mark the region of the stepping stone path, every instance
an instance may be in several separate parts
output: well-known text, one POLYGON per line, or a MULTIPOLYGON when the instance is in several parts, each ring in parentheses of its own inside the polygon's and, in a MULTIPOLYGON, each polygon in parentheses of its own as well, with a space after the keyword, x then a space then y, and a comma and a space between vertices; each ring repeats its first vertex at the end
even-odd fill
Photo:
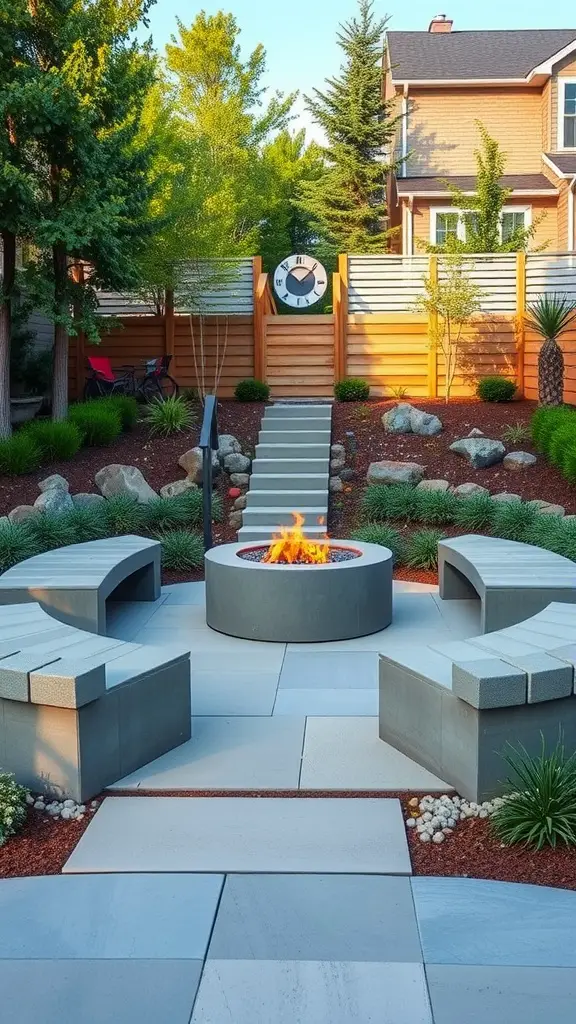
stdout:
POLYGON ((331 444, 332 405, 328 404, 275 403, 267 408, 263 418, 252 471, 245 510, 241 512, 242 524, 238 532, 238 541, 269 541, 278 534, 281 526, 290 526, 293 522, 292 512, 299 512, 304 518, 303 533, 310 538, 322 538, 326 531, 331 444))

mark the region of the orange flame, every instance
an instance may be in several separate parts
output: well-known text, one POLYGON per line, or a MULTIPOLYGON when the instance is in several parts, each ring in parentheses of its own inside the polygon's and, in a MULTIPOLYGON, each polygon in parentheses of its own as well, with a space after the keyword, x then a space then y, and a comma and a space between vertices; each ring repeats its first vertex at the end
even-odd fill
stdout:
MULTIPOLYGON (((317 541, 311 541, 304 536, 302 529, 305 519, 300 513, 292 512, 294 523, 292 527, 280 527, 280 535, 274 538, 263 560, 267 563, 284 563, 291 564, 295 563, 322 564, 329 562, 329 548, 328 537, 317 541)), ((324 518, 318 520, 319 525, 324 525, 324 518)))

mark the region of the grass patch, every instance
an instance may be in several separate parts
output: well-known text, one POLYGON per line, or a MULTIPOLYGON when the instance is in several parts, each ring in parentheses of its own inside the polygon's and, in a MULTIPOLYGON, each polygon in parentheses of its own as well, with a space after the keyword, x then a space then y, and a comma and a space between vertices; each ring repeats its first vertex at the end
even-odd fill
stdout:
POLYGON ((144 418, 152 435, 167 437, 173 434, 190 430, 196 421, 196 414, 188 402, 182 396, 172 396, 164 400, 158 398, 154 400, 146 410, 144 418))

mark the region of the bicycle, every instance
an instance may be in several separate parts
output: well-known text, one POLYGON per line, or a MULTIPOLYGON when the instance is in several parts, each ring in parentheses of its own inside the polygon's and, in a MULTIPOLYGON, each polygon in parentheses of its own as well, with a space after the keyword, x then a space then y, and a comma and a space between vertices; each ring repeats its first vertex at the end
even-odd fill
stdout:
POLYGON ((178 395, 179 387, 176 381, 168 374, 171 358, 170 354, 157 358, 147 360, 142 367, 128 366, 117 367, 120 372, 116 377, 108 357, 87 357, 91 373, 86 380, 83 395, 85 400, 103 397, 109 397, 119 394, 131 396, 148 403, 154 400, 164 400, 178 395), (140 369, 144 371, 141 377, 136 376, 140 369))

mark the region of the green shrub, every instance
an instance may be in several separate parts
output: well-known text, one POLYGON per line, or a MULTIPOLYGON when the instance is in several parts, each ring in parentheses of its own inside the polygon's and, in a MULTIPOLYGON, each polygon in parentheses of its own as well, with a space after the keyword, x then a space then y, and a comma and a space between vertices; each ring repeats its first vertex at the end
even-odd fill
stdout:
POLYGON ((419 517, 420 499, 423 492, 417 492, 413 486, 406 484, 388 485, 374 484, 368 486, 364 491, 361 502, 361 508, 367 520, 374 522, 383 522, 388 519, 409 521, 419 517))
POLYGON ((539 518, 544 519, 555 520, 550 525, 550 536, 555 546, 548 549, 554 550, 558 553, 576 562, 576 522, 572 521, 564 522, 562 518, 555 516, 543 515, 539 518), (554 527, 557 532, 554 534, 554 527))
POLYGON ((569 846, 576 846, 576 752, 566 757, 561 737, 551 755, 546 754, 543 737, 540 756, 531 757, 520 743, 517 749, 509 745, 511 751, 503 756, 514 775, 508 781, 510 791, 503 805, 495 811, 490 820, 492 829, 501 842, 508 845, 520 843, 540 851, 545 846, 556 847, 559 842, 569 846))
POLYGON ((489 529, 498 503, 493 501, 489 494, 476 494, 469 497, 458 498, 458 503, 455 507, 453 523, 465 531, 481 531, 489 529))
POLYGON ((537 508, 529 502, 515 501, 494 502, 496 507, 492 521, 492 532, 496 537, 516 541, 524 541, 526 533, 535 522, 539 514, 537 508))
POLYGON ((427 570, 435 569, 438 565, 438 544, 444 537, 443 532, 433 529, 423 529, 414 532, 407 540, 404 562, 409 567, 427 570))
POLYGON ((370 395, 370 387, 367 381, 361 378, 346 378, 346 379, 336 382, 334 386, 334 393, 337 400, 343 402, 353 402, 357 401, 362 402, 367 400, 370 395))
POLYGON ((0 848, 4 845, 9 838, 14 835, 24 822, 27 809, 26 798, 28 790, 15 782, 13 775, 5 772, 0 772, 0 848))
POLYGON ((491 375, 480 379, 477 385, 477 395, 482 401, 495 403, 508 402, 512 401, 516 392, 516 386, 515 382, 505 377, 496 375, 491 375))
POLYGON ((134 428, 138 420, 138 403, 135 397, 125 395, 116 395, 94 400, 101 407, 111 409, 119 415, 123 431, 129 431, 134 428))
POLYGON ((183 432, 191 429, 196 420, 196 416, 191 406, 180 396, 172 396, 164 400, 157 398, 148 406, 144 416, 145 421, 149 428, 151 434, 166 437, 176 433, 183 432))
MULTIPOLYGON (((564 547, 569 547, 569 537, 564 535, 566 531, 559 516, 541 515, 537 516, 533 523, 527 528, 524 538, 524 542, 559 554, 566 554, 564 547)), ((576 555, 576 543, 572 549, 576 555)))
POLYGON ((71 406, 69 412, 69 419, 77 425, 83 437, 83 443, 88 446, 105 446, 110 444, 122 433, 122 425, 119 412, 111 406, 108 402, 88 401, 71 406))
POLYGON ((547 455, 549 441, 553 434, 558 428, 571 420, 576 414, 564 405, 559 407, 541 407, 535 411, 531 421, 531 428, 532 438, 537 449, 547 455))
POLYGON ((32 556, 37 552, 37 548, 29 531, 23 524, 8 522, 0 523, 0 574, 16 564, 32 556))
POLYGON ((141 533, 146 527, 146 506, 126 495, 116 495, 106 501, 102 507, 107 528, 108 535, 117 536, 141 533))
POLYGON ((190 404, 193 404, 199 402, 199 393, 197 387, 184 387, 180 393, 184 400, 190 404))
POLYGON ((108 525, 103 506, 76 506, 71 510, 63 515, 66 524, 71 530, 74 537, 74 543, 81 543, 104 538, 109 536, 108 525))
POLYGON ((41 451, 33 437, 26 431, 19 431, 9 438, 0 441, 0 473, 11 475, 20 475, 32 472, 41 465, 41 451))
POLYGON ((81 431, 75 423, 68 421, 39 420, 25 428, 24 432, 30 436, 37 445, 40 450, 42 462, 71 459, 81 448, 83 439, 81 431))
POLYGON ((270 394, 270 388, 268 384, 254 378, 249 378, 241 381, 236 385, 234 393, 237 400, 241 402, 263 402, 268 401, 270 394))
POLYGON ((418 490, 418 518, 423 522, 438 525, 445 525, 453 522, 454 516, 461 499, 449 491, 436 491, 418 490))
POLYGON ((144 506, 146 527, 153 532, 169 530, 186 525, 188 518, 186 505, 178 497, 165 499, 159 497, 149 502, 144 506))
POLYGON ((546 454, 550 462, 563 472, 564 464, 568 467, 570 461, 566 454, 576 445, 576 417, 574 417, 557 427, 559 428, 552 432, 547 441, 547 449, 546 454))
POLYGON ((576 483, 576 440, 568 445, 564 453, 563 462, 563 475, 572 483, 576 483))
POLYGON ((394 558, 394 562, 402 561, 402 557, 404 552, 404 542, 400 533, 392 527, 385 525, 376 523, 372 523, 361 527, 352 532, 352 539, 362 542, 376 544, 383 546, 391 550, 394 558))
POLYGON ((39 552, 43 552, 70 545, 76 542, 75 534, 66 514, 43 513, 37 516, 32 516, 26 521, 25 526, 33 540, 34 545, 39 552))
POLYGON ((519 421, 514 424, 506 424, 501 435, 503 441, 511 445, 517 445, 523 442, 531 440, 531 431, 529 425, 519 421))
POLYGON ((157 535, 162 544, 162 565, 164 569, 181 572, 200 567, 203 563, 204 553, 203 541, 201 536, 183 529, 161 533, 157 535))

